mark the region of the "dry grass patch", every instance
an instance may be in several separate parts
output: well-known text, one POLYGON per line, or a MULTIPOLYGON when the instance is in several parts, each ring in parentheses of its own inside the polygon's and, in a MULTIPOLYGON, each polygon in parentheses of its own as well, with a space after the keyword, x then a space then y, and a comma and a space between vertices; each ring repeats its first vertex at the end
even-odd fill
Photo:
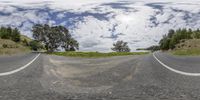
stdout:
POLYGON ((177 55, 185 55, 192 56, 196 56, 200 55, 200 39, 191 39, 189 40, 183 40, 178 44, 176 46, 175 50, 172 51, 172 54, 177 55))
POLYGON ((9 55, 21 53, 25 53, 30 51, 30 49, 29 48, 22 45, 18 43, 13 42, 13 41, 5 39, 0 39, 0 55, 9 55))

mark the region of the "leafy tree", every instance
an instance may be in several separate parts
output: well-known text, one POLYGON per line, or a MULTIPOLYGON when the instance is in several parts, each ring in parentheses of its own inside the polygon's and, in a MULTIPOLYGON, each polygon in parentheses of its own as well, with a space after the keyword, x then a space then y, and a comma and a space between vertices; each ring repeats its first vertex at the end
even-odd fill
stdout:
POLYGON ((18 29, 16 28, 12 30, 11 35, 11 40, 13 40, 15 42, 20 42, 20 33, 18 29))
POLYGON ((168 33, 168 38, 172 38, 172 37, 175 33, 176 32, 172 29, 170 29, 168 33))
MULTIPOLYGON (((163 50, 168 50, 169 48, 170 39, 165 35, 164 35, 162 40, 161 38, 159 45, 160 43, 160 48, 163 50)), ((168 34, 168 36, 169 36, 169 35, 168 34)))
POLYGON ((194 31, 192 36, 194 37, 192 38, 199 39, 200 39, 200 30, 196 29, 198 30, 194 31))
POLYGON ((9 39, 10 36, 7 30, 7 28, 3 27, 1 27, 0 32, 0 37, 3 39, 9 39))
POLYGON ((39 41, 34 40, 29 42, 29 46, 30 46, 32 50, 37 51, 40 49, 42 49, 42 47, 43 47, 39 41))
POLYGON ((67 41, 66 41, 65 45, 62 47, 66 50, 64 51, 76 51, 76 49, 79 49, 79 44, 75 39, 71 38, 67 41))
POLYGON ((1 27, 0 30, 0 38, 5 39, 10 39, 14 41, 15 42, 19 42, 20 40, 20 33, 18 29, 17 28, 13 29, 10 27, 5 28, 7 27, 1 27))
POLYGON ((42 25, 41 24, 37 24, 33 26, 33 31, 32 29, 34 39, 35 39, 44 43, 45 45, 45 47, 48 52, 52 52, 56 50, 57 50, 58 47, 61 47, 65 49, 65 50, 69 50, 71 49, 75 50, 78 49, 78 42, 74 39, 72 37, 69 33, 68 29, 64 28, 66 27, 60 26, 50 26, 46 24, 42 25), (73 42, 70 42, 71 41, 73 42))
POLYGON ((113 51, 120 52, 130 52, 130 49, 127 42, 122 41, 118 41, 112 45, 115 47, 111 48, 113 51))
POLYGON ((175 35, 170 39, 169 40, 169 48, 165 50, 172 49, 174 49, 176 44, 180 43, 179 42, 179 39, 177 37, 179 36, 175 35))
POLYGON ((173 49, 175 48, 176 44, 177 44, 182 40, 186 39, 190 39, 194 38, 199 39, 200 37, 200 33, 199 29, 193 31, 192 29, 187 29, 183 28, 185 29, 179 29, 175 31, 173 30, 169 30, 168 34, 163 36, 164 37, 160 40, 159 45, 160 43, 160 49, 164 50, 173 49))

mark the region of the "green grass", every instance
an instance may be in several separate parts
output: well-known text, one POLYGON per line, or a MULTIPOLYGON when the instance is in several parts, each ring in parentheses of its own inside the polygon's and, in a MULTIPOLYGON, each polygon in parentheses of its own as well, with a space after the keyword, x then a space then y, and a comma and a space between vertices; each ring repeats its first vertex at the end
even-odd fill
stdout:
POLYGON ((173 56, 174 55, 185 56, 199 56, 200 54, 200 49, 184 49, 182 50, 176 50, 172 51, 173 56))
POLYGON ((105 57, 120 56, 135 55, 141 55, 148 54, 148 52, 114 52, 106 53, 92 52, 56 52, 52 53, 52 54, 60 56, 75 57, 79 57, 94 58, 105 57))

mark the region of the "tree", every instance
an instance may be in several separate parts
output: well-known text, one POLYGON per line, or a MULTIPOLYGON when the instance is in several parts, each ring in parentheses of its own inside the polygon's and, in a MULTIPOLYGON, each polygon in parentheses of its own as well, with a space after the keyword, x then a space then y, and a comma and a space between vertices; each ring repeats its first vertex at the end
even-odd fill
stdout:
POLYGON ((164 35, 162 39, 161 39, 159 43, 160 45, 160 49, 164 50, 168 50, 169 48, 170 39, 167 37, 171 35, 166 36, 168 35, 164 35))
POLYGON ((199 29, 195 30, 183 28, 184 29, 179 29, 175 31, 173 30, 169 30, 168 34, 163 36, 164 37, 160 40, 159 45, 160 43, 160 49, 164 50, 173 49, 175 48, 177 44, 181 42, 181 40, 190 39, 194 39, 192 38, 199 39, 200 37, 200 31, 199 29))
POLYGON ((45 45, 45 47, 48 52, 52 52, 56 50, 57 50, 58 47, 61 47, 65 49, 65 50, 69 50, 67 49, 71 48, 75 50, 78 49, 78 42, 74 39, 72 37, 69 33, 68 29, 64 28, 66 27, 60 26, 50 26, 46 24, 42 25, 41 24, 37 24, 35 25, 34 25, 32 30, 33 34, 33 38, 44 43, 45 45), (73 42, 71 42, 69 41, 73 40, 73 42))
POLYGON ((1 27, 0 32, 0 37, 3 39, 9 39, 10 37, 9 33, 6 27, 1 27))
POLYGON ((197 30, 193 32, 192 36, 194 37, 192 38, 199 39, 200 39, 200 32, 198 28, 197 30))
POLYGON ((11 40, 13 40, 15 42, 20 42, 20 33, 18 29, 16 28, 12 30, 11 33, 11 40))
POLYGON ((172 37, 175 33, 176 32, 172 29, 170 29, 168 33, 168 37, 171 38, 172 38, 172 37))
POLYGON ((128 47, 128 43, 123 41, 118 41, 112 45, 115 47, 111 48, 113 51, 120 52, 130 52, 130 48, 128 47))
POLYGON ((75 51, 79 49, 79 44, 75 39, 71 38, 67 41, 66 41, 65 45, 62 47, 66 50, 64 51, 75 51))
POLYGON ((20 40, 20 31, 16 28, 13 29, 10 27, 5 28, 7 27, 1 27, 0 30, 0 38, 5 39, 10 39, 14 41, 15 42, 19 42, 20 40))
POLYGON ((37 51, 42 48, 42 46, 38 41, 34 40, 29 42, 29 46, 31 47, 31 50, 37 51))

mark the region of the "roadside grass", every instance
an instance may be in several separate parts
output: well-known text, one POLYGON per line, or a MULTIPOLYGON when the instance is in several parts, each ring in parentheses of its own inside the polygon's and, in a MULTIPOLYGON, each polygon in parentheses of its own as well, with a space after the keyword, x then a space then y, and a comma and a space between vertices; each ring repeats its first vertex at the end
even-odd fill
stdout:
POLYGON ((173 55, 186 56, 199 56, 200 54, 200 49, 184 49, 180 50, 177 50, 171 51, 173 55))
POLYGON ((199 42, 200 44, 200 39, 190 39, 186 40, 182 40, 179 44, 177 44, 175 49, 170 52, 174 55, 185 56, 200 56, 200 46, 199 42))
POLYGON ((22 35, 20 36, 21 40, 25 40, 23 39, 27 40, 27 42, 33 41, 32 40, 32 39, 24 35, 22 35))
POLYGON ((0 55, 11 55, 15 54, 24 53, 30 52, 30 49, 29 48, 24 46, 19 43, 16 43, 10 40, 6 39, 0 39, 0 55))
POLYGON ((50 54, 61 56, 72 57, 76 57, 91 58, 95 58, 106 57, 121 56, 136 55, 140 55, 149 54, 149 52, 113 52, 107 53, 93 52, 55 52, 50 54))

